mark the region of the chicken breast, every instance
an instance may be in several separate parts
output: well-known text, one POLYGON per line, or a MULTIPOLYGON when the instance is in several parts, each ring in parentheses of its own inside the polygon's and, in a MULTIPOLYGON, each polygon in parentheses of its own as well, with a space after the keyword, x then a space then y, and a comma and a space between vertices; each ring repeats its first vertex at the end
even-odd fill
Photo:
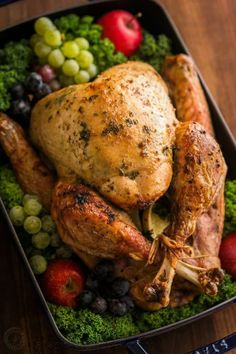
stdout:
POLYGON ((172 148, 177 122, 173 107, 168 96, 166 86, 162 79, 154 69, 147 64, 139 62, 129 62, 124 64, 113 67, 102 74, 93 83, 70 86, 49 95, 37 103, 32 112, 30 131, 32 142, 49 158, 56 168, 60 177, 73 173, 81 178, 118 206, 124 209, 137 208, 144 208, 159 198, 168 189, 172 176, 172 148))

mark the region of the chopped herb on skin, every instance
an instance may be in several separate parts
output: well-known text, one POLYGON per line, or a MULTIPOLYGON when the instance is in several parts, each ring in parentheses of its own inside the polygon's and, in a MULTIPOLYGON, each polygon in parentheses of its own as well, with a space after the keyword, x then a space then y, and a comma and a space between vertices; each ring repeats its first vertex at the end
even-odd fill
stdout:
POLYGON ((133 125, 137 125, 138 121, 135 119, 127 118, 125 121, 126 125, 129 127, 131 127, 133 125))
POLYGON ((82 106, 80 106, 78 110, 79 112, 79 113, 83 114, 84 112, 84 107, 82 106))
POLYGON ((166 147, 163 147, 162 152, 166 157, 168 154, 169 149, 168 146, 164 146, 166 147))
POLYGON ((106 136, 110 134, 117 135, 119 133, 120 129, 124 128, 123 127, 120 123, 118 126, 118 124, 114 122, 110 122, 106 128, 102 131, 102 136, 106 136))
POLYGON ((121 165, 119 168, 119 172, 120 176, 125 176, 128 169, 128 165, 126 165, 123 161, 121 165))
POLYGON ((89 129, 88 128, 87 124, 85 122, 81 122, 81 125, 82 129, 80 133, 80 140, 86 141, 84 142, 87 144, 90 138, 90 136, 91 134, 89 129))
POLYGON ((114 222, 115 218, 115 214, 109 209, 107 211, 108 220, 108 224, 112 224, 114 222))
POLYGON ((130 171, 127 175, 127 178, 128 176, 131 180, 135 180, 136 178, 139 174, 140 173, 136 170, 132 170, 134 171, 130 171))
POLYGON ((56 103, 61 104, 64 100, 67 95, 68 94, 63 94, 57 97, 56 98, 56 103))
POLYGON ((89 97, 88 100, 90 102, 94 101, 98 96, 99 95, 93 95, 89 97))
POLYGON ((135 178, 139 175, 139 171, 136 170, 128 171, 128 166, 124 163, 123 162, 119 169, 119 174, 120 176, 124 176, 130 178, 131 180, 135 180, 135 178))
POLYGON ((84 192, 86 193, 77 193, 76 198, 76 202, 81 205, 85 204, 85 202, 86 204, 90 195, 88 192, 84 192))
POLYGON ((151 128, 146 125, 144 125, 143 128, 143 132, 147 134, 150 134, 151 132, 151 128))

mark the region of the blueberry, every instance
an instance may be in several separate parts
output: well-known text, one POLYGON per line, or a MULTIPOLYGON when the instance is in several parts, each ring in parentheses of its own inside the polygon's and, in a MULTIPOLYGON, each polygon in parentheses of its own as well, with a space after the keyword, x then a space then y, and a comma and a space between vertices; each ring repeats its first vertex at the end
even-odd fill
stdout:
POLYGON ((92 302, 94 300, 95 296, 93 292, 89 290, 86 290, 82 292, 78 297, 78 302, 79 306, 85 308, 89 306, 92 302))
POLYGON ((31 72, 26 79, 25 84, 25 85, 27 89, 30 93, 36 93, 39 89, 42 84, 43 84, 42 77, 38 74, 35 72, 31 72))
POLYGON ((52 91, 49 85, 44 83, 38 88, 39 89, 35 92, 34 97, 37 100, 39 100, 51 93, 52 91))
POLYGON ((103 298, 99 296, 98 297, 97 296, 93 302, 92 302, 90 306, 91 310, 95 312, 96 313, 100 314, 104 313, 107 309, 107 301, 103 298))
POLYGON ((35 93, 34 98, 35 96, 36 100, 38 100, 46 96, 52 92, 52 91, 49 85, 44 83, 40 86, 39 87, 35 93))
POLYGON ((98 281, 93 275, 89 275, 87 278, 85 286, 86 288, 93 291, 97 291, 99 286, 99 282, 98 281))
POLYGON ((14 85, 11 90, 11 92, 13 99, 20 99, 24 97, 25 93, 25 89, 23 85, 19 83, 15 85, 14 85))
POLYGON ((109 301, 109 309, 112 314, 118 316, 122 316, 126 314, 128 309, 127 310, 127 305, 123 302, 122 302, 118 299, 112 299, 110 300, 109 301))
POLYGON ((113 262, 109 260, 101 260, 96 266, 94 270, 95 274, 96 275, 98 279, 104 280, 109 278, 112 277, 113 267, 114 269, 113 262))
POLYGON ((126 296, 121 297, 120 300, 121 302, 126 304, 128 310, 130 310, 130 311, 134 309, 135 305, 133 301, 130 297, 126 295, 126 296))
POLYGON ((122 278, 117 278, 112 282, 111 287, 113 296, 118 297, 119 297, 123 296, 127 294, 129 289, 129 283, 126 279, 122 278))
POLYGON ((27 118, 30 116, 31 108, 30 103, 27 101, 20 99, 12 101, 10 111, 11 109, 11 113, 15 116, 24 116, 22 117, 27 118))

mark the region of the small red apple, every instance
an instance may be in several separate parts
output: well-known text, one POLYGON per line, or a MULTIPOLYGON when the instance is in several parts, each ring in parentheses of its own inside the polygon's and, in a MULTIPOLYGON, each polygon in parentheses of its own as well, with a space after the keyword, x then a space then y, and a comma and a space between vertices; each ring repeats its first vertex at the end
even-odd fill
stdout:
POLYGON ((84 273, 79 265, 75 262, 71 260, 60 259, 56 259, 49 264, 47 269, 42 277, 41 287, 46 299, 50 302, 60 305, 67 306, 75 308, 77 305, 76 297, 84 290, 85 280, 84 273))
POLYGON ((124 10, 114 10, 103 15, 97 22, 103 27, 103 37, 107 37, 114 43, 116 50, 121 52, 125 54, 126 56, 130 56, 135 53, 139 47, 142 41, 142 30, 141 26, 134 15, 124 10))
POLYGON ((222 268, 226 270, 229 274, 231 274, 234 280, 236 280, 236 232, 232 232, 223 239, 221 244, 219 256, 221 261, 222 268))

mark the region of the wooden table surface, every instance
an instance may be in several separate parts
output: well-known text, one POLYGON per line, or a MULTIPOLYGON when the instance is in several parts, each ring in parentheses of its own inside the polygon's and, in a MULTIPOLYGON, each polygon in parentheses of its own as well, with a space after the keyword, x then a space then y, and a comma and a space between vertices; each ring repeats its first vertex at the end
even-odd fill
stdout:
MULTIPOLYGON (((236 115, 235 111, 236 83, 235 57, 236 49, 236 0, 161 0, 176 23, 202 74, 232 131, 236 136, 236 115)), ((79 351, 64 348, 57 339, 48 323, 47 318, 43 310, 10 234, 1 216, 0 223, 0 272, 1 276, 0 289, 0 354, 7 354, 14 353, 25 354, 71 354, 79 351), (23 340, 23 344, 18 342, 19 338, 23 340)), ((236 305, 230 305, 225 309, 211 316, 166 334, 144 341, 144 345, 151 354, 182 354, 236 331, 236 305)), ((0 28, 42 13, 78 4, 79 0, 22 0, 0 8, 0 28)), ((105 354, 114 353, 124 354, 129 352, 124 347, 98 351, 105 354)), ((230 353, 236 353, 235 349, 230 353)))

